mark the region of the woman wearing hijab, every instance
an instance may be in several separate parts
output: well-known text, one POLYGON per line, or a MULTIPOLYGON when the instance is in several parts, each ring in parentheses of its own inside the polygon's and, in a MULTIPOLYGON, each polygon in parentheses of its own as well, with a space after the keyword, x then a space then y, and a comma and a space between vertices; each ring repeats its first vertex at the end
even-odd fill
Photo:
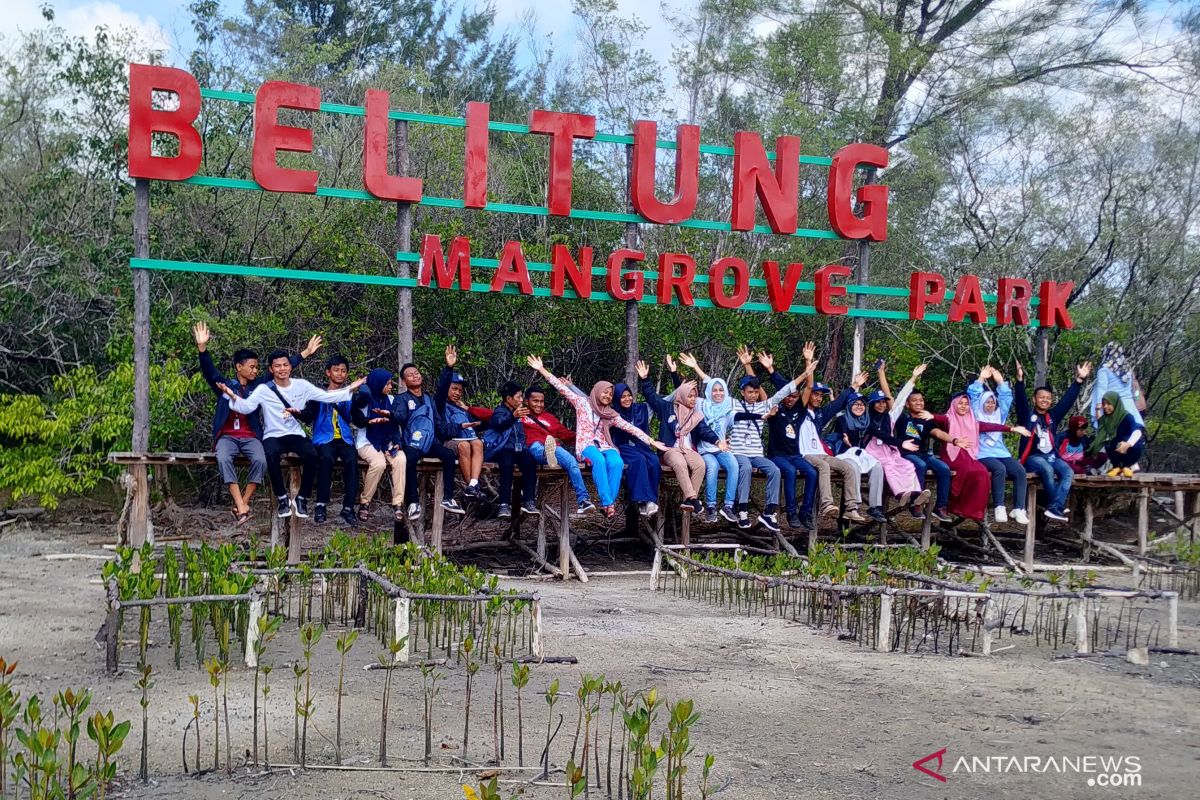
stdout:
POLYGON ((667 448, 621 417, 613 407, 614 385, 606 381, 597 382, 588 395, 584 396, 547 370, 540 356, 530 355, 527 359, 528 365, 542 376, 573 406, 576 416, 576 455, 592 464, 592 475, 605 516, 610 519, 616 515, 615 504, 620 487, 624 463, 612 439, 610 429, 616 426, 654 448, 665 452, 667 448))
MULTIPOLYGON (((640 515, 651 516, 659 511, 657 502, 661 477, 661 466, 657 452, 637 437, 628 433, 622 428, 614 427, 609 432, 626 466, 626 490, 629 501, 638 504, 640 515)), ((649 436, 651 411, 647 403, 635 401, 634 391, 627 383, 616 383, 615 391, 617 412, 623 419, 649 436)))
MULTIPOLYGON (((1025 511, 1027 490, 1027 473, 1023 465, 1013 457, 1005 444, 1001 433, 992 432, 980 434, 978 445, 978 459, 987 469, 990 475, 993 511, 993 518, 998 523, 1008 522, 1008 513, 1005 504, 1005 478, 1011 478, 1013 485, 1013 521, 1020 525, 1028 525, 1028 518, 1025 511)), ((969 385, 967 391, 975 418, 981 422, 1000 424, 1007 418, 1014 397, 1012 389, 1001 373, 990 365, 983 368, 978 379, 969 385), (996 387, 994 391, 988 388, 988 379, 995 381, 996 387)))
POLYGON ((957 516, 982 523, 989 497, 989 473, 977 458, 979 437, 984 433, 1015 431, 1024 437, 1030 435, 1026 428, 978 421, 972 412, 969 395, 961 391, 952 398, 946 414, 939 415, 923 412, 921 419, 933 420, 937 426, 932 431, 932 435, 945 443, 944 452, 946 461, 954 472, 952 480, 948 510, 957 516))
MULTIPOLYGON (((718 483, 718 469, 724 468, 726 475, 724 498, 720 515, 730 522, 737 522, 735 507, 739 470, 737 459, 731 453, 703 440, 697 447, 705 465, 705 522, 716 522, 718 517, 716 502, 718 483)), ((705 423, 719 439, 727 439, 735 414, 727 383, 721 378, 712 378, 704 384, 704 397, 700 404, 705 423)))
POLYGON ((1090 456, 1097 457, 1103 452, 1107 454, 1111 469, 1106 473, 1110 477, 1133 477, 1135 467, 1145 449, 1145 428, 1134 416, 1133 411, 1126 409, 1119 392, 1109 390, 1101 399, 1101 415, 1098 421, 1096 433, 1087 451, 1090 456))
POLYGON ((713 432, 705 422, 702 410, 697 407, 698 391, 695 381, 683 381, 668 398, 659 397, 648 377, 650 368, 640 359, 636 365, 639 378, 639 387, 650 407, 659 418, 659 439, 666 447, 661 456, 662 463, 674 472, 682 494, 681 509, 700 514, 702 508, 699 498, 699 490, 705 478, 706 465, 698 450, 699 443, 709 443, 721 451, 727 451, 728 445, 713 432))
POLYGON ((1090 443, 1089 428, 1086 417, 1081 414, 1069 417, 1067 430, 1059 439, 1059 456, 1071 467, 1075 474, 1087 474, 1089 468, 1092 464, 1092 458, 1087 455, 1087 449, 1090 443))
POLYGON ((876 390, 867 399, 869 424, 868 431, 870 435, 865 446, 865 451, 876 458, 880 465, 887 485, 903 507, 922 505, 929 500, 929 492, 923 489, 912 464, 904 458, 902 450, 916 450, 918 446, 895 435, 890 407, 893 399, 884 391, 876 390))
MULTIPOLYGON (((845 412, 838 417, 835 425, 839 445, 837 457, 855 464, 860 473, 869 475, 869 507, 866 515, 876 522, 887 522, 882 506, 883 501, 884 471, 882 465, 877 457, 866 450, 867 445, 874 436, 871 431, 871 421, 865 396, 856 393, 847 403, 845 412)), ((911 465, 907 465, 911 474, 915 477, 911 465)))
POLYGON ((351 417, 356 430, 355 443, 359 455, 368 465, 359 500, 358 520, 365 521, 369 519, 368 509, 385 470, 390 468, 392 487, 392 502, 395 520, 405 520, 403 505, 406 481, 406 459, 400 427, 391 412, 395 401, 393 394, 394 385, 392 372, 377 367, 369 372, 365 384, 354 396, 351 407, 351 417))
POLYGON ((1091 407, 1094 421, 1098 425, 1102 414, 1100 407, 1105 395, 1110 392, 1117 392, 1126 411, 1138 425, 1144 425, 1144 420, 1139 410, 1138 402, 1141 398, 1141 393, 1134 376, 1132 366, 1129 362, 1122 346, 1117 341, 1110 341, 1104 347, 1092 390, 1091 407))

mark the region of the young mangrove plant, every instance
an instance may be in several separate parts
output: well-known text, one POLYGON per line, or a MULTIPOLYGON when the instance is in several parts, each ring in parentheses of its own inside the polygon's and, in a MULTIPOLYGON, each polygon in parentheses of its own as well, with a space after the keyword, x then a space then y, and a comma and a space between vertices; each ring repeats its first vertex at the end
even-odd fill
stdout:
POLYGON ((387 648, 376 656, 385 673, 383 694, 381 706, 381 719, 379 757, 380 767, 387 767, 387 729, 391 676, 395 665, 396 658, 403 648, 407 647, 407 635, 389 644, 387 648))
MULTIPOLYGON (((259 763, 258 732, 258 705, 259 683, 260 674, 264 668, 262 661, 268 644, 278 633, 282 623, 282 617, 276 616, 262 616, 257 619, 257 637, 254 642, 253 649, 255 656, 255 664, 253 696, 252 753, 253 762, 256 767, 259 763)), ((264 736, 265 734, 265 710, 264 706, 264 736)), ((264 689, 264 705, 267 692, 264 689)))
POLYGON ((341 738, 342 700, 344 669, 346 656, 352 648, 359 634, 357 630, 348 630, 340 634, 336 641, 336 648, 339 655, 339 669, 337 691, 335 752, 337 765, 341 765, 342 761, 341 738))
POLYGON ((444 673, 438 672, 433 664, 423 664, 419 667, 422 677, 422 685, 424 700, 424 749, 423 762, 425 766, 429 766, 432 752, 432 717, 434 701, 439 691, 437 683, 445 677, 444 673))
POLYGON ((226 769, 227 773, 231 774, 233 765, 231 755, 231 738, 229 730, 228 691, 228 677, 230 670, 230 662, 224 659, 220 664, 223 689, 222 692, 222 714, 224 722, 226 749, 226 769))
POLYGON ((550 684, 545 692, 544 697, 548 707, 548 713, 545 744, 541 757, 543 768, 541 777, 546 777, 549 773, 549 752, 552 738, 551 729, 553 718, 554 707, 558 700, 559 694, 559 681, 556 677, 550 684))
POLYGON ((464 707, 464 725, 462 741, 462 759, 464 763, 469 763, 468 747, 469 741, 471 705, 473 679, 480 667, 480 663, 473 659, 474 641, 472 637, 468 635, 464 640, 460 648, 466 676, 464 707))
POLYGON ((308 722, 315 708, 315 701, 312 694, 311 685, 311 662, 314 650, 325 630, 320 624, 309 622, 300 627, 300 642, 302 646, 305 663, 304 672, 304 703, 302 711, 303 720, 301 733, 300 760, 301 768, 306 768, 306 753, 308 722))
POLYGON ((187 738, 189 728, 194 728, 195 744, 195 758, 194 762, 196 771, 200 772, 200 752, 201 748, 200 737, 200 700, 199 695, 193 694, 187 697, 192 709, 192 718, 184 730, 182 748, 182 757, 184 773, 189 774, 187 755, 187 738))
POLYGON ((144 784, 148 782, 148 718, 149 690, 154 685, 151 679, 152 669, 151 665, 144 665, 139 669, 140 675, 136 685, 140 691, 139 703, 142 709, 142 737, 139 767, 139 777, 144 784))
POLYGON ((264 766, 268 771, 270 768, 269 745, 268 705, 268 701, 271 688, 269 682, 269 676, 273 669, 272 665, 263 665, 262 670, 263 683, 262 688, 263 747, 263 762, 264 766))
POLYGON ((503 694, 503 686, 502 675, 503 663, 498 645, 493 647, 494 657, 493 663, 495 670, 495 678, 493 698, 493 723, 495 762, 498 766, 503 763, 505 756, 504 705, 503 694))
POLYGON ((219 769, 220 741, 220 702, 219 691, 222 668, 218 659, 213 655, 206 663, 206 670, 209 676, 209 681, 214 693, 214 761, 213 770, 219 769))
POLYGON ((512 674, 511 679, 515 690, 518 715, 518 766, 523 767, 523 716, 522 693, 529 680, 530 668, 527 664, 519 664, 514 661, 512 665, 512 674))

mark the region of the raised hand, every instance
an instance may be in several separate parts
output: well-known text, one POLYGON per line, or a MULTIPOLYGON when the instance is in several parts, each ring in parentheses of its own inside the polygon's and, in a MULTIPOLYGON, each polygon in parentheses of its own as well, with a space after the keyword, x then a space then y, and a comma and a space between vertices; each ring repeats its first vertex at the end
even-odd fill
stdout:
POLYGON ((753 361, 753 353, 744 345, 738 345, 737 354, 739 360, 743 366, 750 366, 753 361))
MULTIPOLYGON (((670 353, 665 354, 665 363, 669 371, 673 373, 678 371, 678 366, 670 353)), ((683 361, 683 354, 681 354, 680 360, 683 361)))
POLYGON ((698 369, 698 362, 694 355, 689 352, 680 352, 679 359, 680 362, 694 371, 698 369))
POLYGON ((979 374, 979 381, 986 381, 992 374, 992 368, 990 365, 986 365, 980 369, 979 374))
POLYGON ((1017 380, 1023 382, 1025 378, 1025 374, 1023 366, 1019 360, 1015 361, 1017 380))
POLYGON ((1091 372, 1092 368, 1092 361, 1087 361, 1076 368, 1076 374, 1077 380, 1081 382, 1087 379, 1091 372))
POLYGON ((998 384, 1004 383, 1005 379, 1002 373, 997 369, 993 367, 989 367, 993 380, 998 384))
POLYGON ((194 340, 200 352, 205 352, 207 344, 210 339, 210 333, 207 324, 202 321, 195 323, 192 329, 194 340))
POLYGON ((758 362, 769 372, 773 372, 774 362, 773 355, 765 351, 758 353, 758 362))
POLYGON ((640 379, 646 379, 649 374, 649 367, 644 361, 639 359, 635 365, 637 373, 640 379))
POLYGON ((323 344, 323 340, 321 336, 317 335, 313 335, 309 340, 305 348, 301 351, 301 355, 305 358, 312 356, 323 344))
POLYGON ((864 385, 866 384, 869 378, 868 372, 864 370, 856 375, 851 382, 851 388, 857 391, 864 385))
POLYGON ((802 352, 803 356, 806 361, 812 361, 815 356, 815 343, 812 341, 807 341, 804 346, 802 352))
POLYGON ((912 374, 912 379, 914 382, 920 378, 925 372, 929 364, 923 363, 913 369, 912 374))
POLYGON ((527 358, 527 365, 532 369, 540 373, 545 371, 543 359, 539 356, 530 354, 527 358))
POLYGON ((453 368, 457 362, 457 351, 455 345, 451 344, 446 346, 444 354, 446 366, 453 368))

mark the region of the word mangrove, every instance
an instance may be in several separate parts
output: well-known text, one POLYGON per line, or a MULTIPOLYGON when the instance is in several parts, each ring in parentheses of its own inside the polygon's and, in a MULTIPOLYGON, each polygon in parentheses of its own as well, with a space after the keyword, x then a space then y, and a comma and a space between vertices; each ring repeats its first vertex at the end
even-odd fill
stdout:
MULTIPOLYGON (((202 162, 203 140, 195 124, 201 109, 201 88, 193 75, 174 67, 130 64, 128 169, 133 178, 183 181, 196 175, 202 162), (155 133, 177 138, 179 147, 177 155, 156 155, 151 144, 155 133), (172 108, 155 108, 154 92, 173 93, 178 99, 172 108)), ((758 133, 740 131, 734 135, 731 229, 753 231, 758 201, 774 234, 796 234, 799 224, 800 136, 778 135, 773 157, 768 154, 758 133)), ((313 149, 313 129, 278 123, 279 109, 321 110, 320 88, 282 81, 263 82, 255 94, 252 169, 254 181, 265 191, 315 194, 319 171, 279 167, 278 152, 310 153, 313 149)), ((634 125, 629 200, 638 214, 655 224, 678 224, 691 219, 698 201, 700 130, 695 124, 676 127, 675 192, 665 203, 656 197, 657 123, 640 119, 634 125)), ((829 168, 827 207, 831 229, 842 239, 884 241, 887 233, 888 187, 870 183, 854 191, 854 174, 859 167, 882 168, 888 165, 888 150, 875 145, 853 142, 836 151, 829 168), (852 196, 859 203, 860 215, 852 209, 852 196)), ((547 206, 550 216, 571 215, 573 141, 596 138, 595 116, 538 109, 530 112, 528 132, 550 137, 547 206)), ((424 183, 418 177, 391 175, 388 170, 389 92, 371 89, 366 92, 362 183, 367 193, 380 200, 421 203, 424 183)), ((489 103, 469 102, 466 108, 463 198, 465 208, 483 209, 487 206, 489 103)))
MULTIPOLYGON (((423 235, 419 257, 418 286, 473 291, 470 240, 465 236, 454 237, 447 251, 438 235, 423 235)), ((574 255, 565 244, 555 244, 550 253, 550 295, 563 298, 569 290, 578 298, 589 299, 593 292, 594 248, 581 246, 574 255)), ((697 282, 698 265, 692 256, 674 251, 658 254, 654 296, 658 304, 694 306, 693 284, 697 282)), ((737 257, 719 257, 707 270, 707 291, 713 305, 725 309, 740 309, 750 297, 751 269, 747 262, 737 257)), ((603 276, 607 293, 616 300, 641 301, 648 291, 648 274, 631 266, 647 260, 643 251, 622 248, 612 251, 605 262, 603 276)), ((771 310, 781 313, 791 310, 804 270, 803 263, 761 262, 761 270, 771 310)), ((1033 288, 1029 281, 1018 278, 1000 278, 994 309, 997 324, 1030 325, 1033 288)), ((535 294, 522 242, 511 240, 505 243, 487 291, 502 292, 511 284, 527 297, 535 294)), ((852 268, 835 262, 817 269, 813 276, 816 312, 825 315, 847 315, 850 307, 840 300, 848 294, 847 286, 834 282, 851 277, 852 268)), ((979 277, 968 274, 958 278, 946 318, 951 322, 988 323, 989 315, 979 277)), ((1042 327, 1074 327, 1067 306, 1073 282, 1043 281, 1038 288, 1037 319, 1042 327)), ((945 302, 947 291, 946 279, 937 273, 920 271, 910 275, 908 319, 925 320, 927 307, 945 302)))

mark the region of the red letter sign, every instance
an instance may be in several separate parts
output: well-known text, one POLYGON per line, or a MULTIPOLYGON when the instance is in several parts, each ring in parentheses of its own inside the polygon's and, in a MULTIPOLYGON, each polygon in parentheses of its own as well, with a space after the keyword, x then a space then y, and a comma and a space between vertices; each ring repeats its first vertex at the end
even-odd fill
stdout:
POLYGON ((728 309, 740 308, 749 297, 749 265, 741 259, 734 257, 727 257, 715 261, 710 268, 708 277, 710 298, 716 307, 728 309), (725 291, 725 276, 727 270, 732 270, 734 274, 733 294, 726 296, 725 291))
POLYGON ((818 270, 815 275, 815 286, 816 308, 819 313, 829 315, 841 315, 847 313, 849 307, 832 303, 832 298, 847 296, 847 290, 845 286, 830 284, 831 279, 835 277, 848 277, 853 273, 850 267, 838 264, 830 264, 818 270))
POLYGON ((673 294, 678 294, 681 305, 690 306, 694 304, 691 292, 691 285, 695 277, 696 267, 695 260, 686 254, 672 253, 661 253, 658 260, 657 300, 661 304, 671 304, 673 294), (682 266, 681 274, 675 275, 675 265, 682 266))
POLYGON ((595 135, 595 116, 563 113, 535 109, 530 115, 529 132, 551 135, 547 206, 551 215, 568 216, 571 209, 573 138, 592 139, 595 135))
POLYGON ((1029 325, 1029 304, 1032 297, 1032 288, 1030 282, 1023 279, 1001 278, 998 285, 997 325, 1015 324, 1025 326, 1029 325))
POLYGON ((196 174, 202 158, 203 145, 200 135, 193 125, 199 114, 201 101, 200 88, 194 77, 180 69, 131 63, 130 76, 128 154, 128 170, 131 177, 167 180, 183 180, 196 174), (155 132, 171 134, 180 140, 179 154, 173 157, 155 156, 152 150, 152 136, 155 132), (178 109, 172 111, 153 109, 152 95, 155 90, 173 92, 179 97, 178 109))
POLYGON ((466 113, 466 137, 464 167, 464 206, 468 208, 485 208, 487 200, 487 186, 489 142, 488 134, 489 112, 490 107, 488 103, 468 102, 466 113))
POLYGON ((859 143, 845 146, 836 153, 831 163, 827 200, 828 211, 832 229, 843 238, 882 241, 886 239, 887 227, 888 187, 872 183, 859 189, 856 196, 863 209, 863 217, 856 217, 849 201, 852 193, 854 172, 858 165, 863 164, 876 167, 886 167, 888 163, 888 151, 884 148, 869 144, 859 143))
POLYGON ((455 237, 451 243, 448 264, 439 236, 426 234, 423 238, 419 267, 419 286, 428 287, 432 276, 436 276, 438 289, 452 288, 457 276, 459 288, 469 290, 471 286, 470 253, 470 244, 468 238, 464 236, 455 237))
POLYGON ((565 278, 569 278, 574 291, 579 298, 589 299, 592 288, 593 247, 580 247, 577 265, 565 244, 555 244, 552 248, 551 261, 552 265, 551 284, 551 294, 555 297, 563 297, 565 278))
POLYGON ((311 129, 280 125, 277 119, 278 108, 317 110, 320 103, 320 90, 314 87, 279 81, 272 81, 263 84, 258 91, 255 104, 252 170, 255 181, 264 189, 271 191, 303 193, 315 193, 319 172, 280 168, 275 160, 277 151, 312 152, 313 137, 311 129))
POLYGON ((618 249, 611 253, 607 262, 606 286, 609 294, 617 300, 642 300, 644 288, 644 277, 641 271, 625 274, 621 272, 626 261, 644 261, 646 255, 642 252, 629 249, 618 249))
POLYGON ((495 292, 502 292, 506 284, 511 282, 517 284, 522 294, 532 296, 533 289, 528 271, 528 267, 520 241, 508 241, 505 245, 500 258, 500 262, 492 280, 490 291, 495 292))
POLYGON ((787 312, 790 308, 794 299, 797 287, 803 272, 803 263, 791 263, 787 266, 786 277, 781 280, 778 263, 774 261, 766 261, 762 263, 769 300, 774 312, 787 312))
POLYGON ((913 320, 925 320, 925 309, 927 305, 941 303, 945 297, 945 281, 939 274, 928 272, 912 272, 910 277, 909 318, 913 320))
POLYGON ((1040 284, 1039 295, 1039 307, 1038 312, 1039 322, 1042 327, 1060 327, 1066 329, 1073 329, 1073 324, 1067 308, 1067 304, 1074 284, 1070 282, 1061 283, 1050 281, 1045 281, 1040 284))
POLYGON ((972 275, 964 275, 959 279, 948 316, 949 322, 959 322, 969 316, 974 323, 983 324, 987 322, 987 310, 983 300, 979 279, 972 275))
POLYGON ((637 120, 634 125, 633 163, 630 199, 635 211, 653 223, 676 224, 687 220, 694 213, 698 192, 699 127, 694 125, 678 125, 676 131, 675 193, 670 203, 662 203, 655 198, 655 178, 657 126, 654 121, 637 120))
POLYGON ((419 203, 422 197, 422 180, 418 178, 392 176, 388 174, 388 161, 389 121, 388 117, 389 93, 369 88, 366 93, 365 108, 366 113, 363 174, 364 186, 369 193, 380 199, 414 203, 419 203))
POLYGON ((734 169, 731 226, 734 230, 752 230, 755 223, 755 196, 760 200, 771 229, 776 233, 785 234, 795 233, 798 227, 799 153, 801 140, 795 136, 779 136, 776 141, 775 169, 772 173, 760 136, 749 132, 737 132, 734 141, 734 169))

